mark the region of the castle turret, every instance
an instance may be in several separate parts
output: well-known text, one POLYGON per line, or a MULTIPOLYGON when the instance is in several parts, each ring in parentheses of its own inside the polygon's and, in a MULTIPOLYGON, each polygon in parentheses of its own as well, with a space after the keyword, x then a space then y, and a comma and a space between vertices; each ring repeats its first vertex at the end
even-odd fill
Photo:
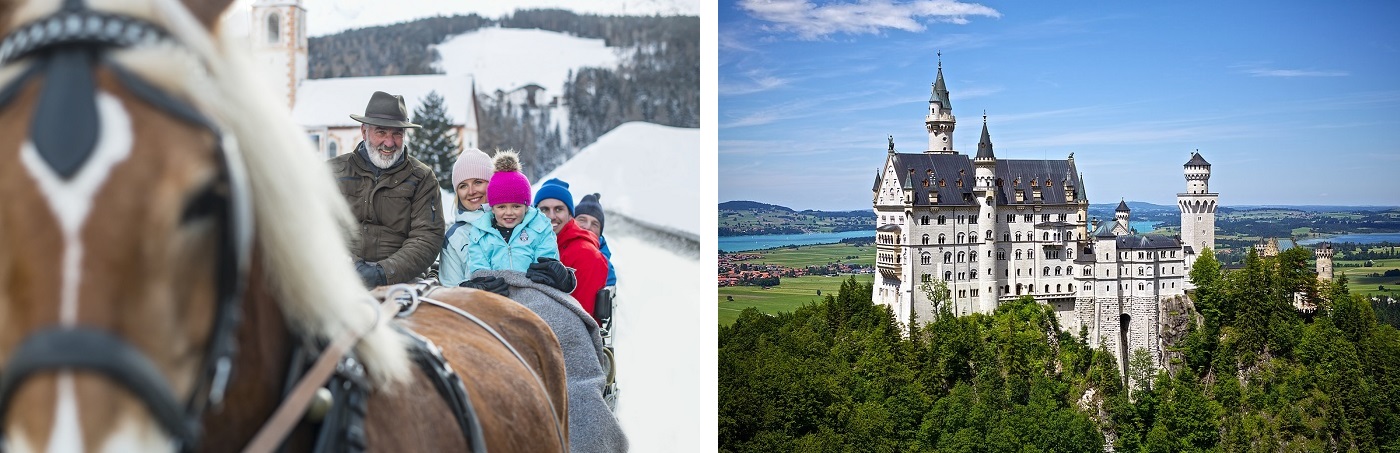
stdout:
POLYGON ((1181 238, 1183 244, 1192 248, 1191 252, 1198 255, 1206 248, 1214 248, 1214 229, 1215 211, 1217 206, 1218 194, 1209 192, 1208 185, 1212 166, 1197 152, 1193 152, 1191 158, 1184 166, 1184 173, 1187 184, 1186 193, 1178 193, 1178 201, 1181 214, 1181 238))
POLYGON ((1115 210, 1115 224, 1111 231, 1118 235, 1128 235, 1133 233, 1130 225, 1130 215, 1131 211, 1124 199, 1120 199, 1120 203, 1115 210))
POLYGON ((936 79, 931 90, 931 95, 925 121, 926 126, 929 136, 929 147, 926 153, 950 154, 954 153, 952 138, 956 120, 952 112, 949 96, 941 69, 941 52, 939 52, 939 59, 936 79))
MULTIPOLYGON (((978 146, 978 152, 973 160, 976 182, 974 193, 979 207, 978 218, 987 220, 984 232, 974 229, 970 232, 974 236, 980 236, 978 251, 979 256, 990 257, 995 249, 995 232, 997 213, 997 208, 994 183, 996 162, 984 112, 984 122, 978 146)), ((998 299, 996 290, 1000 261, 988 259, 986 266, 979 274, 978 285, 980 293, 978 312, 987 313, 996 309, 998 299)))
POLYGON ((1333 279, 1333 256, 1334 252, 1330 243, 1323 243, 1313 250, 1316 258, 1316 267, 1319 280, 1327 280, 1329 281, 1333 279))

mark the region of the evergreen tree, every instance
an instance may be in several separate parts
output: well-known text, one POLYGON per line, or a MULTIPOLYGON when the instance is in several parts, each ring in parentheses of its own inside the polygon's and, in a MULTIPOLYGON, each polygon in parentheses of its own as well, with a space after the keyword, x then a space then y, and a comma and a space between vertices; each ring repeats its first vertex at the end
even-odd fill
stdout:
POLYGON ((413 123, 421 125, 421 129, 413 130, 412 149, 415 157, 431 168, 436 175, 438 186, 452 193, 451 174, 456 157, 459 153, 457 136, 452 127, 452 120, 447 114, 444 98, 435 91, 432 91, 420 100, 420 106, 414 111, 413 123))

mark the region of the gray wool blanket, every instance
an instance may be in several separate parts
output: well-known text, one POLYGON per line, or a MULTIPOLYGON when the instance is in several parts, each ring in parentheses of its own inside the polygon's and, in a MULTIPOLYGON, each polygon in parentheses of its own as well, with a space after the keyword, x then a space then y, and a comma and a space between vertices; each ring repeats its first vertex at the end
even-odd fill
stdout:
POLYGON ((569 294, 561 292, 551 287, 534 283, 521 272, 480 270, 472 276, 494 276, 502 278, 511 286, 509 297, 533 311, 549 325, 559 340, 565 360, 567 386, 569 394, 568 403, 569 437, 572 452, 624 452, 628 450, 628 441, 617 418, 609 409, 603 397, 603 391, 606 384, 606 359, 598 325, 569 294))

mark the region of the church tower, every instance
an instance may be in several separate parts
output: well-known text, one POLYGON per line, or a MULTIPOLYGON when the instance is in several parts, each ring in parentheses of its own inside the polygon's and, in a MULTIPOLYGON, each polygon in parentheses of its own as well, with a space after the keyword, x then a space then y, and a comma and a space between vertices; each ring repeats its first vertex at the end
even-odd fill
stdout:
POLYGON ((1209 192, 1208 185, 1212 166, 1197 152, 1193 152, 1191 159, 1184 166, 1184 172, 1187 183, 1187 192, 1178 194, 1178 202, 1181 215, 1181 238, 1183 245, 1189 246, 1196 255, 1200 255, 1205 248, 1214 249, 1215 230, 1214 225, 1218 194, 1209 192))
POLYGON ((933 85, 929 102, 929 108, 925 119, 926 129, 929 135, 929 147, 926 153, 947 154, 954 154, 952 138, 956 120, 952 113, 951 105, 941 69, 941 52, 940 50, 936 79, 933 85))
POLYGON ((1323 243, 1314 249, 1316 260, 1316 268, 1319 280, 1333 280, 1333 258, 1334 252, 1330 243, 1323 243))
POLYGON ((263 71, 269 78, 268 85, 280 99, 284 99, 289 110, 295 105, 297 87, 307 76, 307 56, 306 11, 301 0, 256 0, 252 6, 249 36, 257 63, 268 70, 263 71))

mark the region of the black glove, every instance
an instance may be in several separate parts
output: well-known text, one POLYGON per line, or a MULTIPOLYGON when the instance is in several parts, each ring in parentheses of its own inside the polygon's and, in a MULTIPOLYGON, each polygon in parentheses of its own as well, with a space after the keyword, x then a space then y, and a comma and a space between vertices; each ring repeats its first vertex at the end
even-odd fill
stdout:
POLYGON ((510 287, 503 278, 493 276, 482 276, 473 278, 463 282, 458 286, 492 292, 509 298, 509 291, 510 287))
POLYGON ((526 275, 531 281, 552 287, 569 294, 575 289, 576 281, 573 271, 557 260, 549 258, 539 258, 537 263, 531 264, 528 268, 526 275))
POLYGON ((357 260, 355 264, 358 274, 367 288, 373 288, 387 284, 386 278, 382 267, 376 262, 368 262, 361 260, 357 260))

